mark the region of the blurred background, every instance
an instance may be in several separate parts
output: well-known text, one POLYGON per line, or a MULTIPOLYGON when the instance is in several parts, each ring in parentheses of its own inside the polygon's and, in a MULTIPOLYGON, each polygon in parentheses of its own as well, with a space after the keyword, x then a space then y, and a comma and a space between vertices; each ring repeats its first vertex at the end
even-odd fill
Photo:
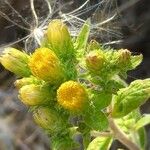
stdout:
MULTIPOLYGON (((135 70, 129 72, 127 82, 129 83, 136 79, 142 79, 150 77, 150 35, 150 0, 128 0, 124 1, 120 0, 33 0, 0 0, 0 55, 6 46, 13 46, 31 53, 39 45, 38 41, 42 36, 44 30, 51 19, 58 18, 62 18, 67 23, 70 28, 71 34, 75 36, 86 19, 91 18, 91 33, 90 38, 98 40, 99 42, 117 49, 122 48, 126 48, 135 53, 142 53, 144 57, 142 64, 135 70), (30 8, 33 3, 38 18, 33 14, 33 9, 30 8)), ((32 120, 32 116, 28 110, 18 99, 16 90, 13 83, 17 79, 13 74, 7 71, 0 65, 0 150, 49 150, 49 140, 42 130, 38 127, 35 124, 32 120)), ((140 108, 142 113, 150 113, 150 100, 140 108)), ((148 141, 147 150, 150 150, 150 127, 146 126, 148 141)), ((117 148, 123 146, 117 141, 115 141, 111 149, 113 150, 117 150, 117 148)))

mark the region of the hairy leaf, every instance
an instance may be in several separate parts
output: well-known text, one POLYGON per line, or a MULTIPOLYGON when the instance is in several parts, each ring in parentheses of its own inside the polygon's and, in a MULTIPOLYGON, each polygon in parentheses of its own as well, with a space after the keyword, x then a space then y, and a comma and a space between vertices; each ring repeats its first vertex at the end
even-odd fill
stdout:
POLYGON ((144 80, 138 80, 134 81, 126 88, 124 88, 120 89, 114 97, 114 107, 112 112, 112 116, 115 117, 121 117, 125 116, 129 113, 143 104, 150 96, 150 79, 146 79, 144 80))
POLYGON ((75 49, 81 51, 81 50, 84 51, 87 44, 87 41, 89 36, 90 26, 89 27, 90 22, 91 21, 87 20, 81 29, 81 30, 76 40, 75 45, 75 49))
POLYGON ((136 67, 142 62, 143 56, 143 55, 142 54, 135 56, 131 56, 131 60, 132 68, 131 69, 137 68, 136 67))
POLYGON ((107 118, 104 113, 93 108, 89 109, 91 110, 87 110, 89 111, 85 113, 83 117, 84 117, 84 120, 87 126, 89 126, 92 130, 96 130, 100 131, 104 130, 108 128, 108 122, 107 118))
POLYGON ((106 107, 110 104, 112 98, 112 94, 110 93, 104 92, 106 91, 102 91, 100 92, 95 92, 93 95, 92 99, 93 105, 94 105, 96 109, 100 110, 106 107))
POLYGON ((112 142, 112 138, 110 137, 98 137, 94 139, 89 145, 87 149, 88 150, 109 150, 110 146, 112 142))
POLYGON ((150 114, 145 114, 135 125, 134 127, 136 131, 137 130, 138 130, 142 127, 148 124, 150 124, 150 114))

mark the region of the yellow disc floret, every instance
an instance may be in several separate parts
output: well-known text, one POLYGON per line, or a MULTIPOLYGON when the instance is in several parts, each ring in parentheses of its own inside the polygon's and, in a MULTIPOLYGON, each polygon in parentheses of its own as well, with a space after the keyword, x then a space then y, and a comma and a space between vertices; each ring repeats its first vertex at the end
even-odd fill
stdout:
POLYGON ((57 91, 57 99, 59 104, 63 107, 72 111, 74 111, 82 109, 84 104, 86 103, 88 98, 87 93, 84 87, 79 84, 78 82, 72 81, 68 81, 64 83, 59 87, 59 89, 57 91))
POLYGON ((55 83, 61 80, 63 75, 59 59, 58 58, 53 51, 47 48, 38 48, 33 54, 30 60, 29 65, 31 69, 33 75, 45 81, 47 81, 51 83, 55 83))

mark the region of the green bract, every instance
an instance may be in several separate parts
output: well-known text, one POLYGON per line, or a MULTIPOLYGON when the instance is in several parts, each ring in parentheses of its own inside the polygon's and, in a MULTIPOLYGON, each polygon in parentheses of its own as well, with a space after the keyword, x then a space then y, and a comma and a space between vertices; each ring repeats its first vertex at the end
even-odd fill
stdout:
POLYGON ((35 121, 38 125, 52 133, 54 133, 58 131, 61 131, 64 127, 64 123, 59 113, 53 109, 51 109, 47 107, 41 107, 37 108, 37 109, 33 111, 33 117, 35 121))

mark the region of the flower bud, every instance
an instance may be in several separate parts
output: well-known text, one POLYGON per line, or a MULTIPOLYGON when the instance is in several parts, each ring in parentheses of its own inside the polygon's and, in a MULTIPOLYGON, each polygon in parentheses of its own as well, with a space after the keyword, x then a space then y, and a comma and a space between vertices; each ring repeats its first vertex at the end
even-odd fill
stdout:
POLYGON ((102 54, 103 53, 98 50, 95 51, 91 51, 86 57, 86 64, 89 70, 93 72, 94 71, 95 72, 96 71, 100 71, 100 70, 102 67, 104 63, 105 59, 104 55, 102 54))
POLYGON ((14 48, 8 47, 10 48, 6 48, 3 52, 2 56, 0 57, 0 61, 3 66, 8 70, 14 73, 19 76, 26 77, 30 76, 31 74, 29 67, 28 68, 29 55, 14 48))
POLYGON ((58 83, 63 77, 63 73, 60 62, 58 58, 53 51, 47 48, 38 48, 33 54, 30 60, 29 65, 33 75, 45 81, 47 81, 53 84, 58 83))
POLYGON ((42 82, 36 78, 32 76, 33 77, 29 77, 16 80, 14 84, 15 84, 16 88, 19 89, 26 85, 35 84, 39 84, 42 82))
POLYGON ((54 110, 50 109, 52 108, 44 107, 40 107, 36 109, 35 110, 33 113, 33 117, 36 123, 41 127, 45 129, 50 131, 51 132, 56 132, 60 130, 60 129, 64 127, 62 119, 61 120, 59 113, 54 110))
POLYGON ((122 49, 118 51, 118 56, 119 54, 118 58, 118 62, 121 63, 128 63, 128 61, 129 61, 131 56, 131 52, 129 50, 125 49, 122 49))
POLYGON ((100 44, 95 40, 91 40, 87 48, 88 51, 92 51, 95 50, 100 49, 100 44))
POLYGON ((26 85, 22 87, 19 91, 19 97, 24 104, 30 106, 40 105, 44 104, 42 105, 49 103, 49 104, 52 103, 53 98, 53 94, 51 90, 46 86, 42 85, 44 86, 40 85, 30 84, 31 85, 26 85))
POLYGON ((57 91, 57 99, 59 104, 63 107, 72 111, 76 111, 80 110, 85 106, 83 105, 87 102, 88 98, 86 90, 77 82, 73 81, 68 81, 64 83, 59 87, 59 89, 57 91))
POLYGON ((72 54, 73 47, 72 40, 71 42, 71 37, 68 30, 67 26, 60 20, 56 19, 56 20, 51 21, 48 26, 47 33, 48 42, 50 43, 52 50, 54 50, 55 53, 59 56, 64 56, 70 53, 71 52, 72 54))

